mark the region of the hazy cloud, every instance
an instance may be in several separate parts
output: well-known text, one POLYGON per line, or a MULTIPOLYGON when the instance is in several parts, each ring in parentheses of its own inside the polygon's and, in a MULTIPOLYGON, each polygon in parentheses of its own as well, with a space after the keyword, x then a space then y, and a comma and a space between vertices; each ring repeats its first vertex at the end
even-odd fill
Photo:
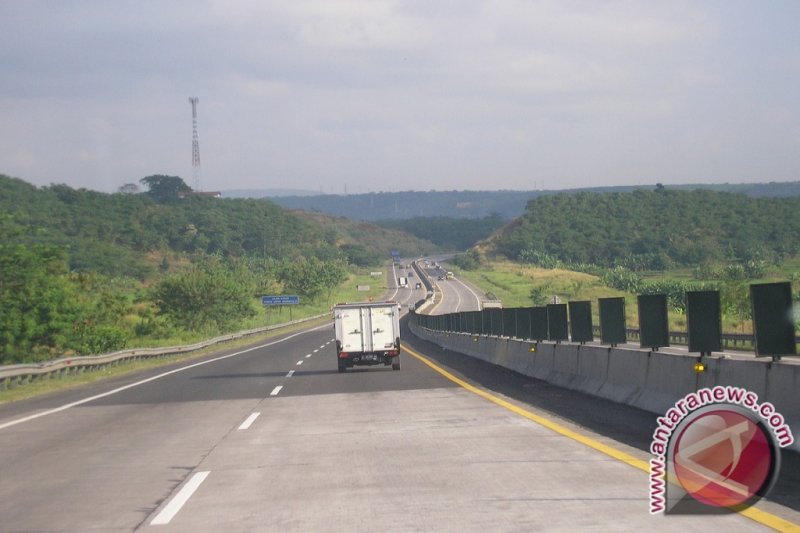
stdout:
POLYGON ((797 180, 800 161, 800 38, 796 29, 800 8, 797 2, 457 1, 236 1, 174 2, 34 1, 12 0, 0 3, 0 171, 37 184, 60 183, 108 191, 152 173, 174 174, 191 181, 191 96, 199 96, 199 129, 204 188, 293 187, 332 192, 382 190, 563 188, 600 184, 772 181, 797 180))

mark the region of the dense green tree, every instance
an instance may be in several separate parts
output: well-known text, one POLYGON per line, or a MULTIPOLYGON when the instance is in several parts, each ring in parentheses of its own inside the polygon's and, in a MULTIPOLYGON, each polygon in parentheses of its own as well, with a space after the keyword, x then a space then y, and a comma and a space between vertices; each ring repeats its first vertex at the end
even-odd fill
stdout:
POLYGON ((302 257, 297 259, 285 262, 279 274, 279 278, 287 290, 295 293, 311 301, 315 301, 324 294, 330 294, 330 290, 343 282, 347 274, 346 265, 342 262, 322 261, 314 257, 302 257))
POLYGON ((0 340, 0 362, 7 363, 22 361, 27 357, 40 355, 58 346, 64 345, 71 332, 75 312, 72 288, 65 282, 66 260, 56 248, 41 245, 7 244, 0 241, 0 340))
POLYGON ((475 270, 480 266, 481 258, 476 250, 469 250, 466 252, 456 256, 450 261, 456 266, 465 270, 475 270))
POLYGON ((162 203, 172 203, 177 201, 179 193, 187 193, 193 191, 180 177, 163 175, 151 175, 141 179, 140 183, 146 186, 148 190, 146 194, 156 201, 162 203))
POLYGON ((161 314, 167 317, 176 324, 190 331, 201 331, 209 328, 219 331, 223 331, 234 323, 255 313, 252 306, 253 298, 253 281, 242 265, 229 265, 219 256, 208 256, 181 272, 167 276, 154 287, 153 298, 161 314))
POLYGON ((348 264, 353 264, 359 266, 369 266, 379 264, 383 258, 373 251, 369 250, 364 246, 359 244, 343 244, 339 247, 346 256, 348 264))
POLYGON ((50 357, 53 352, 73 351, 84 354, 94 353, 121 348, 126 343, 126 337, 115 324, 130 308, 121 293, 108 285, 102 277, 68 273, 64 251, 52 245, 19 243, 21 229, 6 215, 0 219, 0 334, 0 363, 27 361, 50 357))

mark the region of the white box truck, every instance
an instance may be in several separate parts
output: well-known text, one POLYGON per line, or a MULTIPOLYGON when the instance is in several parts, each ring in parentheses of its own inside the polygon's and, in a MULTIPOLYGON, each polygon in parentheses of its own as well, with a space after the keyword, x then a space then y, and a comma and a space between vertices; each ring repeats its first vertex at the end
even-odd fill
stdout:
POLYGON ((400 370, 400 330, 399 323, 400 307, 398 303, 391 301, 387 302, 371 302, 338 304, 333 307, 336 351, 339 372, 343 372, 348 368, 357 365, 391 365, 393 370, 400 370))
POLYGON ((408 282, 407 277, 401 276, 402 277, 398 277, 398 287, 401 288, 405 288, 408 286, 408 282))

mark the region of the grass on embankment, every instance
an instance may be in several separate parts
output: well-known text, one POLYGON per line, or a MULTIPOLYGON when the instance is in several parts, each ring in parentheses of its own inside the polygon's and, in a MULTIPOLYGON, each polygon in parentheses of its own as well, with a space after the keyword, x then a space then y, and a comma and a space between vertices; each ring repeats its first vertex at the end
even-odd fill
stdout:
POLYGON ((456 276, 464 278, 480 288, 486 293, 492 293, 503 303, 503 307, 528 307, 548 304, 555 295, 563 303, 588 300, 592 302, 593 324, 599 324, 598 298, 613 297, 626 297, 626 321, 629 327, 637 327, 638 319, 635 312, 636 306, 635 296, 604 286, 597 276, 563 269, 545 269, 504 261, 492 261, 473 271, 458 270, 456 276))
MULTIPOLYGON (((598 299, 608 297, 625 297, 626 327, 639 328, 637 295, 617 290, 604 285, 597 276, 560 269, 544 269, 507 261, 491 261, 474 271, 456 270, 456 276, 465 278, 480 288, 486 293, 492 293, 503 302, 503 307, 527 307, 546 304, 556 295, 563 304, 572 301, 591 301, 592 306, 593 324, 599 324, 599 312, 598 299)), ((686 315, 670 310, 668 314, 669 318, 669 329, 675 331, 685 331, 687 327, 686 315)), ((742 323, 734 317, 723 317, 723 332, 728 333, 742 333, 742 323)), ((752 324, 745 322, 745 332, 752 333, 752 324)))

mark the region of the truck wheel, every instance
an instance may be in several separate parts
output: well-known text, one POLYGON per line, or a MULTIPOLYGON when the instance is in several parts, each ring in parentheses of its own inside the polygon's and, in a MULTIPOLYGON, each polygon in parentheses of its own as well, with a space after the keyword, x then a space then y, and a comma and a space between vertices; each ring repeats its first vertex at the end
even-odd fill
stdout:
POLYGON ((392 370, 400 370, 400 362, 398 361, 394 363, 392 363, 392 370))
POLYGON ((342 365, 338 366, 338 372, 340 373, 344 373, 346 369, 346 367, 347 366, 342 365))

